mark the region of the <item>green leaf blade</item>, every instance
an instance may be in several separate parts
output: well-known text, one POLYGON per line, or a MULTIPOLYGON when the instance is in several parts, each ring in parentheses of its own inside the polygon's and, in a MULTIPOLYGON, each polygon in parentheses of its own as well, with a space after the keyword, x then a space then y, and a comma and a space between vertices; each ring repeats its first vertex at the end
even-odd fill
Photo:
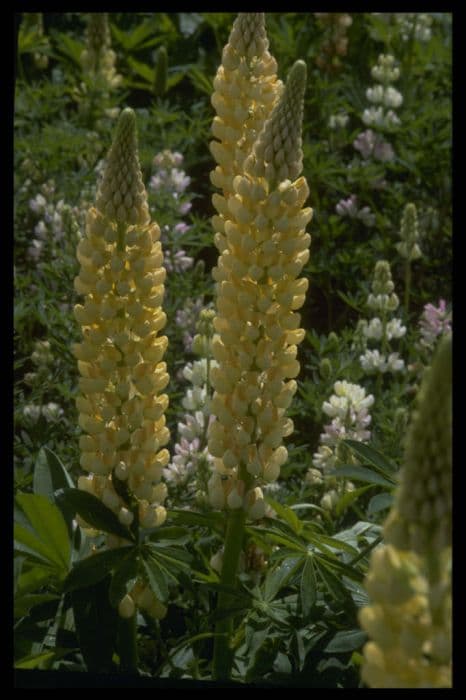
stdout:
POLYGON ((84 491, 75 488, 63 490, 57 494, 57 498, 67 503, 91 526, 98 530, 111 534, 129 541, 134 541, 134 538, 130 530, 121 524, 117 516, 96 497, 84 491))
MULTIPOLYGON (((44 496, 37 494, 18 493, 16 497, 16 502, 28 519, 38 540, 45 546, 49 553, 48 557, 60 569, 67 571, 69 566, 71 550, 67 527, 62 514, 58 507, 52 503, 44 496)), ((42 554, 46 551, 41 548, 42 554)))
POLYGON ((69 592, 83 588, 93 586, 101 581, 113 571, 124 559, 134 547, 128 546, 111 549, 96 553, 76 563, 69 573, 64 583, 64 588, 65 592, 69 592))

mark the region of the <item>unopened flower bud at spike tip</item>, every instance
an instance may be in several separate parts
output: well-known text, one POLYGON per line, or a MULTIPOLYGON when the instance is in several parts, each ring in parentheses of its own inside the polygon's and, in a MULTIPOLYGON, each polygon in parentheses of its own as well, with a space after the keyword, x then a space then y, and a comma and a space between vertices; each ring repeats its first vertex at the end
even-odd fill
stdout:
POLYGON ((146 225, 150 219, 148 210, 147 195, 144 187, 138 154, 136 119, 134 111, 130 108, 125 108, 119 118, 112 146, 108 154, 104 176, 98 194, 96 204, 97 209, 109 219, 125 225, 131 224, 146 225))
POLYGON ((294 180, 299 176, 302 170, 302 141, 301 136, 307 69, 304 61, 298 60, 293 65, 289 72, 285 88, 281 96, 254 145, 253 151, 245 163, 245 169, 255 176, 264 177, 271 183, 283 181, 287 179, 294 180))
POLYGON ((304 89, 307 78, 307 64, 302 60, 300 59, 295 62, 290 70, 288 77, 287 83, 293 81, 297 84, 303 84, 304 89))
POLYGON ((121 113, 118 122, 118 132, 122 129, 132 128, 136 129, 136 119, 134 111, 132 108, 126 107, 121 113))

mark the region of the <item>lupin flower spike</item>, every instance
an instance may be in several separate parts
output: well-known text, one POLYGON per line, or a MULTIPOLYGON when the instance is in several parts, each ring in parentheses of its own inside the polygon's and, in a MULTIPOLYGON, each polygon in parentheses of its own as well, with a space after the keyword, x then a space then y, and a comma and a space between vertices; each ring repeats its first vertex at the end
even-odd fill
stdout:
POLYGON ((370 638, 363 651, 362 678, 369 686, 379 688, 434 688, 451 687, 451 468, 451 440, 452 344, 450 335, 441 340, 430 369, 426 371, 418 397, 418 406, 408 432, 404 461, 394 505, 384 526, 385 543, 373 551, 365 584, 372 603, 359 611, 359 622, 370 638))
POLYGON ((402 240, 396 244, 397 250, 401 256, 411 261, 422 257, 422 252, 418 244, 419 238, 419 227, 416 207, 414 203, 407 203, 403 211, 399 235, 402 240))
POLYGON ((425 556, 431 549, 438 550, 451 545, 452 469, 451 435, 452 408, 451 403, 452 371, 451 360, 452 350, 451 335, 447 335, 440 342, 431 367, 427 370, 418 395, 418 405, 407 435, 404 465, 402 469, 395 505, 385 526, 385 539, 401 549, 408 549, 425 556))
POLYGON ((295 379, 301 367, 296 359, 297 345, 304 338, 304 330, 299 328, 300 316, 294 312, 303 305, 308 284, 306 278, 296 279, 309 257, 310 235, 304 232, 313 210, 302 208, 310 190, 303 176, 293 182, 287 178, 299 176, 302 159, 300 135, 305 73, 304 62, 298 61, 292 68, 284 91, 245 165, 245 172, 233 179, 234 196, 230 197, 225 220, 225 235, 217 234, 216 243, 221 253, 217 267, 213 270, 217 293, 217 315, 213 323, 218 335, 213 340, 213 353, 220 366, 211 370, 211 379, 215 392, 212 402, 212 411, 218 418, 209 428, 209 450, 216 458, 216 471, 209 484, 211 503, 218 507, 245 508, 253 519, 264 514, 263 493, 257 483, 275 481, 288 453, 281 440, 293 432, 293 422, 284 415, 297 388, 295 379), (261 168, 260 157, 265 157, 265 165, 261 168))
POLYGON ((282 81, 276 75, 277 65, 275 60, 268 50, 269 43, 266 34, 264 13, 239 13, 234 23, 228 42, 223 50, 222 63, 219 67, 214 82, 214 92, 212 96, 212 103, 216 111, 212 126, 212 132, 216 140, 211 142, 210 149, 218 165, 211 174, 212 183, 222 190, 222 194, 214 194, 213 203, 218 213, 212 220, 215 231, 223 234, 225 217, 228 213, 226 200, 234 194, 232 182, 235 176, 243 172, 243 164, 272 110, 283 89, 282 81))
MULTIPOLYGON (((83 334, 83 341, 73 347, 78 361, 80 394, 77 399, 80 425, 84 433, 80 439, 81 467, 90 474, 79 478, 78 487, 98 497, 117 514, 122 524, 152 527, 161 524, 167 515, 163 504, 166 494, 166 485, 160 482, 163 467, 169 462, 169 453, 164 447, 169 439, 164 413, 168 405, 168 396, 162 393, 169 380, 163 358, 167 345, 167 337, 158 335, 167 320, 161 306, 164 293, 165 272, 158 224, 151 223, 138 157, 135 113, 125 108, 120 117, 95 206, 88 211, 85 236, 78 245, 77 256, 81 266, 74 287, 85 297, 83 305, 76 305, 74 312, 83 334)), ((109 545, 120 543, 108 538, 109 545)))

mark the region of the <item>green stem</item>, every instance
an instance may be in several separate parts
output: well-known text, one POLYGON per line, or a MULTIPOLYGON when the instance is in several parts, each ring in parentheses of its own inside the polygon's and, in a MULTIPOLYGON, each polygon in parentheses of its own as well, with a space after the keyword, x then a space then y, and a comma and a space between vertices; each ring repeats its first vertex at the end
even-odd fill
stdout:
MULTIPOLYGON (((224 585, 235 586, 238 566, 242 545, 246 512, 241 508, 229 512, 227 522, 222 569, 220 583, 224 585)), ((233 652, 229 644, 233 629, 233 618, 219 619, 214 630, 216 635, 214 642, 213 665, 212 674, 213 680, 227 680, 230 676, 233 659, 233 652)), ((218 595, 217 612, 221 614, 227 613, 232 604, 232 595, 222 592, 218 595)))
POLYGON ((137 673, 138 658, 136 632, 137 628, 136 623, 136 613, 130 618, 120 618, 118 628, 118 649, 120 660, 120 671, 128 673, 137 673))
POLYGON ((410 291, 411 285, 411 262, 407 258, 405 268, 405 281, 404 300, 404 304, 406 316, 408 320, 409 310, 410 291))

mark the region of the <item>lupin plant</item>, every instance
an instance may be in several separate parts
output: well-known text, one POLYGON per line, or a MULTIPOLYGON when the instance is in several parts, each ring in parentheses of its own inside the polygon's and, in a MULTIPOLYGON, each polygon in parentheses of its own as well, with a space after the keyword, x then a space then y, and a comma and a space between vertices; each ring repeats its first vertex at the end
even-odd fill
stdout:
POLYGON ((372 603, 360 611, 360 623, 371 639, 364 647, 363 680, 372 687, 422 688, 451 686, 451 533, 452 469, 451 440, 452 344, 450 335, 444 337, 438 347, 431 366, 425 373, 419 394, 417 408, 407 435, 404 460, 394 504, 384 527, 384 543, 373 552, 365 584, 372 603))
POLYGON ((367 444, 371 436, 369 428, 371 421, 369 410, 375 401, 372 394, 367 395, 363 387, 343 380, 334 383, 334 392, 329 399, 322 404, 322 411, 332 420, 325 427, 320 436, 318 451, 313 454, 312 466, 306 474, 306 481, 313 486, 325 483, 326 491, 319 504, 325 509, 331 511, 335 507, 343 493, 354 490, 354 483, 335 478, 335 471, 339 465, 352 462, 347 449, 342 449, 341 440, 350 439, 367 444))
MULTIPOLYGON (((167 321, 162 306, 165 276, 159 226, 151 221, 138 158, 135 115, 131 109, 125 109, 120 116, 95 205, 88 211, 85 236, 76 250, 81 269, 75 283, 76 291, 84 296, 84 304, 75 305, 75 316, 82 329, 83 341, 73 346, 80 374, 78 399, 79 422, 84 434, 80 437, 81 467, 88 475, 79 477, 78 488, 97 497, 116 514, 122 524, 129 527, 137 542, 139 528, 154 528, 165 521, 166 511, 163 505, 167 488, 161 481, 162 471, 169 461, 169 452, 164 446, 170 441, 164 413, 168 405, 168 396, 162 392, 169 382, 166 364, 162 361, 168 342, 166 336, 159 334, 167 321)), ((155 618, 163 614, 162 606, 140 581, 132 592, 122 599, 119 610, 122 617, 133 617, 138 600, 155 618)), ((113 548, 125 544, 125 540, 109 534, 106 545, 113 548)))
POLYGON ((120 85, 122 81, 122 77, 116 71, 115 65, 116 59, 116 55, 111 46, 110 32, 107 13, 89 13, 88 16, 86 34, 86 47, 81 55, 81 61, 83 68, 93 76, 97 77, 101 80, 110 88, 120 85))
MULTIPOLYGON (((210 408, 217 419, 209 426, 209 451, 215 458, 215 471, 209 483, 209 494, 212 505, 229 510, 220 581, 226 585, 234 585, 241 551, 246 516, 256 520, 264 515, 266 506, 260 484, 276 480, 288 453, 281 441, 293 431, 293 422, 284 415, 297 388, 295 378, 301 369, 295 355, 304 335, 297 310, 303 305, 308 284, 305 278, 297 279, 309 256, 310 236, 304 230, 312 215, 312 209, 302 207, 309 193, 306 180, 299 176, 302 169, 301 134, 306 65, 298 60, 291 69, 284 91, 274 76, 275 63, 268 53, 262 14, 240 14, 235 23, 214 84, 216 91, 212 101, 218 113, 213 125, 213 134, 223 139, 223 143, 210 145, 219 164, 212 176, 213 183, 222 188, 222 195, 214 195, 213 202, 220 215, 213 218, 216 245, 221 254, 213 273, 216 284, 216 314, 214 325, 213 355, 219 365, 210 372, 214 393, 210 408), (257 133, 268 110, 270 115, 257 133)), ((231 618, 217 622, 213 666, 213 678, 229 677, 233 654, 228 644, 232 626, 231 618)), ((221 593, 218 604, 220 612, 229 607, 229 595, 221 593)))
POLYGON ((404 302, 405 313, 409 314, 409 304, 411 284, 411 262, 422 257, 422 252, 419 246, 419 226, 416 206, 412 203, 408 203, 404 208, 400 228, 399 234, 401 241, 396 244, 396 248, 401 257, 405 258, 405 279, 404 302))
POLYGON ((164 476, 169 488, 169 495, 175 502, 184 503, 195 502, 201 508, 208 504, 207 485, 211 471, 212 457, 207 450, 207 431, 209 422, 212 418, 210 411, 211 388, 210 383, 210 370, 218 365, 212 356, 213 318, 215 314, 214 309, 202 308, 196 327, 198 331, 192 340, 190 349, 200 358, 192 362, 188 362, 182 372, 184 378, 190 382, 191 387, 187 389, 182 404, 186 412, 182 421, 178 422, 178 441, 174 447, 175 454, 168 467, 164 469, 164 476))
POLYGON ((366 96, 369 102, 376 106, 365 109, 362 116, 362 121, 367 125, 382 131, 390 130, 398 126, 401 122, 394 110, 400 107, 403 101, 403 95, 391 85, 400 77, 400 71, 396 64, 394 56, 390 54, 382 54, 378 56, 377 64, 372 67, 371 72, 372 77, 378 82, 366 90, 366 96))
POLYGON ((369 374, 374 373, 378 374, 378 384, 380 388, 382 374, 402 372, 405 368, 404 361, 399 356, 399 352, 390 352, 392 341, 403 337, 406 332, 406 327, 402 325, 400 319, 390 317, 399 305, 399 298, 395 292, 389 263, 385 260, 378 260, 375 266, 371 293, 368 295, 366 305, 377 315, 368 321, 360 319, 356 332, 356 344, 361 343, 365 351, 359 358, 362 369, 369 374), (368 344, 374 342, 380 345, 380 350, 367 348, 368 344))

